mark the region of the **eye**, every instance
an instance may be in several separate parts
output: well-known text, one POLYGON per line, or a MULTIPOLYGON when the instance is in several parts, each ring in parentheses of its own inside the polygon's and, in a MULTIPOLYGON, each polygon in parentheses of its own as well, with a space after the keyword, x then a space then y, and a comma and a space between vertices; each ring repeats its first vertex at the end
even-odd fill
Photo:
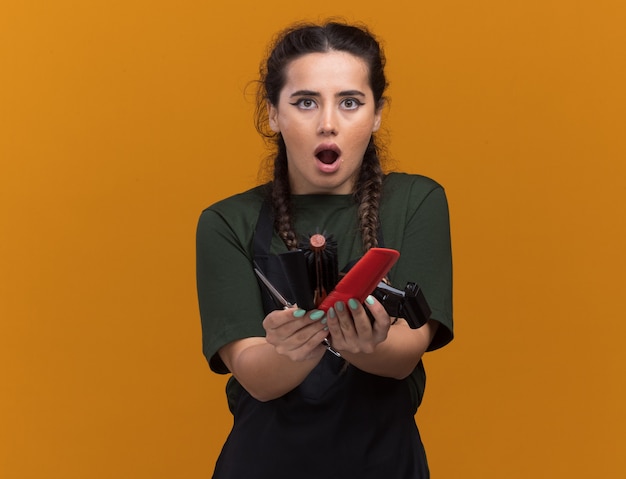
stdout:
POLYGON ((315 100, 308 98, 301 98, 291 104, 301 109, 306 110, 314 109, 316 106, 315 100))
POLYGON ((355 110, 359 108, 359 107, 363 105, 363 103, 357 99, 352 97, 350 98, 346 98, 342 100, 341 105, 344 109, 349 110, 355 110))

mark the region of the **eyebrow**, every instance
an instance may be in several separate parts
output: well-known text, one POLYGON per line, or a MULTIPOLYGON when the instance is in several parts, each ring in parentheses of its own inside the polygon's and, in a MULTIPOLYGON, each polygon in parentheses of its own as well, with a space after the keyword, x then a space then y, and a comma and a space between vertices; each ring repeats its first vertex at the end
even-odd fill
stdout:
MULTIPOLYGON (((314 91, 310 90, 298 90, 290 95, 290 98, 301 96, 310 96, 317 97, 321 96, 319 92, 314 91)), ((335 95, 336 97, 351 96, 356 96, 365 97, 366 95, 362 92, 358 90, 346 90, 340 92, 335 95)))

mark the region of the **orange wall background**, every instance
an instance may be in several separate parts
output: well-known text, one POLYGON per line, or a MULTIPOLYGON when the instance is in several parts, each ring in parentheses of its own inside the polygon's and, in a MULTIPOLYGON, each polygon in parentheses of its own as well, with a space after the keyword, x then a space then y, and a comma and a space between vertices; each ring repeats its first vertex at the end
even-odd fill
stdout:
POLYGON ((445 185, 450 199, 454 248, 456 340, 447 348, 426 357, 429 380, 425 401, 417 416, 435 478, 622 478, 626 473, 626 363, 624 301, 626 258, 626 138, 626 8, 621 0, 406 1, 367 6, 362 1, 318 1, 313 7, 283 0, 266 3, 144 0, 2 2, 0 21, 0 478, 207 478, 231 423, 223 392, 225 378, 211 374, 202 355, 194 276, 194 232, 199 211, 214 201, 254 185, 264 149, 252 125, 252 104, 244 92, 273 33, 294 20, 338 15, 368 23, 386 44, 392 103, 385 118, 395 168, 429 175, 445 185))

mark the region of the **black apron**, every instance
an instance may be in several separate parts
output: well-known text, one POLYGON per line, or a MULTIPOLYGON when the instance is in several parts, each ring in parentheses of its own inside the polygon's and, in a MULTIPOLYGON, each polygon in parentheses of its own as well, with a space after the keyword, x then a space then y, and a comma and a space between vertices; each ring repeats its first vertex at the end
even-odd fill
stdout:
MULTIPOLYGON (((238 390, 238 397, 231 406, 234 417, 234 425, 218 459, 213 479, 428 479, 429 475, 425 454, 413 415, 413 407, 408 386, 405 381, 377 376, 359 370, 327 351, 320 362, 300 385, 280 398, 265 402, 257 401, 231 377, 228 388, 238 390)), ((255 233, 254 244, 255 261, 272 283, 285 293, 288 289, 278 257, 269 253, 273 229, 273 220, 268 203, 261 210, 255 233)), ((266 315, 276 307, 268 295, 263 302, 266 315)))

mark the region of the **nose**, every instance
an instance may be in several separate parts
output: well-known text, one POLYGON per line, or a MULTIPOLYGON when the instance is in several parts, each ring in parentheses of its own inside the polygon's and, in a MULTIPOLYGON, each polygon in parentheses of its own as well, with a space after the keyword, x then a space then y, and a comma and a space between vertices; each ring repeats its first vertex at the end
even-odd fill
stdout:
POLYGON ((318 129, 319 134, 324 136, 337 135, 337 119, 334 112, 332 108, 327 108, 320 111, 320 121, 318 129))

